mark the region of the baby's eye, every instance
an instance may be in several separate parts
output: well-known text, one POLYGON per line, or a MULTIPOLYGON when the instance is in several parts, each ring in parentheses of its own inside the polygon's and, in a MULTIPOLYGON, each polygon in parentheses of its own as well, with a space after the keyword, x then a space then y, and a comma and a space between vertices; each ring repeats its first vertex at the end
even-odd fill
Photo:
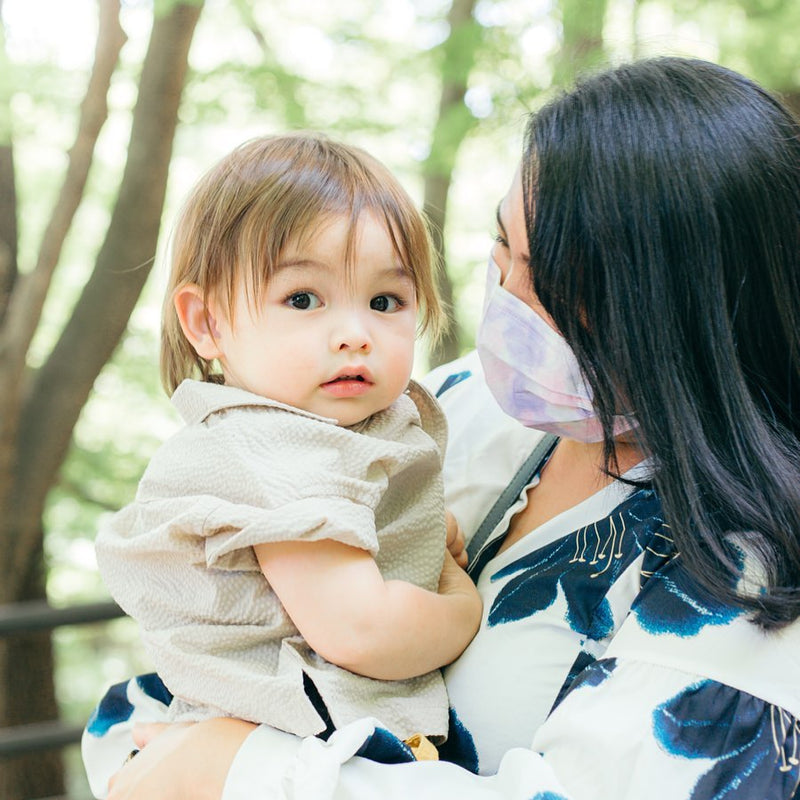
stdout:
POLYGON ((292 293, 286 300, 286 304, 295 309, 300 310, 312 310, 318 308, 321 304, 320 298, 312 292, 306 291, 292 293))
POLYGON ((387 313, 396 311, 405 304, 397 297, 390 295, 378 295, 370 300, 370 308, 373 310, 387 313))

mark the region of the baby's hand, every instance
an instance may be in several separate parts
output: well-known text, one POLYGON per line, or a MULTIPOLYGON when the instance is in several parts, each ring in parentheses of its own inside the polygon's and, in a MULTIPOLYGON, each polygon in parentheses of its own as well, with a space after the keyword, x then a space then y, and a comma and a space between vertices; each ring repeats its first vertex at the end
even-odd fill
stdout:
POLYGON ((468 563, 468 557, 466 549, 464 534, 458 522, 451 512, 446 511, 446 546, 458 565, 463 568, 466 568, 468 563))
POLYGON ((450 604, 453 622, 450 627, 450 633, 459 644, 458 656, 472 639, 478 630, 482 616, 482 602, 475 585, 465 570, 458 565, 450 552, 446 550, 444 554, 444 561, 438 589, 440 595, 446 595, 450 604))

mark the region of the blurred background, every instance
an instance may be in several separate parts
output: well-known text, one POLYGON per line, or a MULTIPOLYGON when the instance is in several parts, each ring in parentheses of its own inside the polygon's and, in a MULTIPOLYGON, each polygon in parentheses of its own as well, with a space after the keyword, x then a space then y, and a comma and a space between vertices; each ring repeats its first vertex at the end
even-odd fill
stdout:
MULTIPOLYGON (((396 172, 430 218, 446 269, 441 288, 453 314, 450 335, 434 349, 420 343, 417 373, 460 354, 472 346, 496 204, 509 184, 519 155, 525 115, 584 70, 648 55, 688 55, 713 60, 745 72, 800 109, 800 2, 789 0, 206 0, 0 0, 0 548, 0 621, 46 602, 60 610, 108 599, 94 561, 93 541, 98 519, 130 500, 149 455, 178 424, 158 381, 158 332, 166 243, 177 205, 200 174, 236 144, 254 135, 296 129, 322 130, 370 150, 396 172)), ((130 619, 40 627, 37 633, 6 632, 0 640, 0 730, 60 720, 62 726, 81 727, 107 685, 150 669, 130 619)), ((75 744, 20 756, 15 748, 0 749, 0 800, 52 797, 89 798, 75 744)))

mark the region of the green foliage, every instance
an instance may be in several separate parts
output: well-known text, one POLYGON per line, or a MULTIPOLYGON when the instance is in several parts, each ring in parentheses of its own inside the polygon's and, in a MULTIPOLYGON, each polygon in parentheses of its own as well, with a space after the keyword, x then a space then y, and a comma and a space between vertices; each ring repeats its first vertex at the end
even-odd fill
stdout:
POLYGON ((753 78, 772 90, 794 92, 800 85, 800 64, 797 57, 797 42, 800 38, 800 4, 792 0, 713 0, 700 4, 692 0, 667 0, 656 2, 641 3, 641 9, 657 7, 673 13, 676 26, 690 30, 701 50, 698 55, 716 60, 753 78), (715 52, 708 52, 712 44, 715 52))
POLYGON ((554 58, 553 81, 558 87, 566 87, 573 81, 576 75, 604 64, 606 60, 603 38, 603 29, 607 6, 606 0, 592 0, 588 2, 581 0, 560 0, 561 45, 554 58))
POLYGON ((92 555, 94 538, 100 519, 131 500, 148 460, 159 445, 177 426, 177 419, 160 387, 157 369, 157 344, 155 332, 133 320, 129 334, 98 380, 93 394, 76 428, 72 447, 62 470, 59 483, 50 494, 45 520, 47 530, 48 594, 56 602, 88 601, 106 596, 97 574, 92 555))
POLYGON ((740 5, 751 19, 772 17, 773 18, 784 13, 787 9, 796 4, 791 0, 740 0, 740 5))
POLYGON ((800 86, 800 66, 797 43, 800 39, 800 3, 782 0, 739 0, 746 15, 741 26, 735 32, 739 35, 722 36, 722 52, 725 59, 734 63, 738 54, 742 60, 742 70, 776 91, 797 91, 800 86))
MULTIPOLYGON (((367 148, 393 168, 419 201, 423 166, 453 176, 447 223, 448 270, 465 330, 463 348, 470 347, 479 309, 495 204, 505 191, 518 158, 522 120, 564 78, 601 57, 628 57, 624 43, 602 41, 603 23, 628 0, 540 2, 533 0, 485 0, 477 5, 476 19, 447 36, 448 2, 349 0, 324 4, 309 0, 235 1, 206 4, 192 51, 192 68, 183 103, 170 184, 165 230, 185 192, 201 173, 233 145, 253 135, 298 128, 321 129, 367 148), (464 81, 468 96, 442 123, 439 142, 431 136, 442 80, 464 81), (563 59, 562 39, 596 42, 593 51, 563 59), (456 154, 451 144, 466 139, 456 154)), ((157 381, 158 312, 163 275, 162 256, 124 342, 102 374, 75 430, 73 445, 46 511, 48 588, 53 603, 68 604, 106 596, 92 557, 95 532, 102 516, 130 500, 149 456, 178 423, 157 381)), ((0 63, 0 144, 13 126, 21 208, 21 265, 30 265, 55 197, 88 72, 44 56, 0 63), (13 94, 9 121, 2 98, 13 94)), ((31 357, 33 368, 55 340, 93 263, 115 198, 142 53, 149 30, 141 23, 143 3, 129 3, 129 40, 112 88, 109 123, 100 140, 84 201, 69 237, 31 357)), ((791 0, 646 0, 638 9, 657 11, 677 29, 688 26, 705 49, 697 53, 730 64, 779 90, 800 86, 796 43, 800 29, 800 4, 791 0)), ((59 696, 69 719, 83 720, 104 686, 148 666, 139 648, 136 628, 126 621, 57 632, 59 696)), ((178 0, 154 0, 155 14, 167 14, 178 0)), ((677 52, 677 35, 662 44, 663 52, 677 52)))

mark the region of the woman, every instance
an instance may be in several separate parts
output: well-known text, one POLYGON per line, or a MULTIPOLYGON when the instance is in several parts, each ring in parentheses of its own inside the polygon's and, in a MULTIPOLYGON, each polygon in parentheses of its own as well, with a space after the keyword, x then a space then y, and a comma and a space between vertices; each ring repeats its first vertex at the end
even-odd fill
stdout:
POLYGON ((545 430, 561 437, 507 510, 503 504, 490 511, 489 534, 471 568, 485 604, 478 636, 446 675, 452 709, 450 737, 439 762, 388 764, 357 757, 391 749, 379 728, 367 720, 336 732, 327 743, 222 719, 159 734, 115 777, 111 797, 271 798, 486 797, 591 800, 792 798, 799 795, 800 633, 800 318, 800 126, 782 106, 751 81, 715 65, 678 58, 631 64, 588 79, 531 117, 520 168, 500 207, 477 351, 489 386, 503 409, 536 433, 498 418, 473 355, 430 376, 452 425, 447 467, 448 501, 469 536, 545 430))

